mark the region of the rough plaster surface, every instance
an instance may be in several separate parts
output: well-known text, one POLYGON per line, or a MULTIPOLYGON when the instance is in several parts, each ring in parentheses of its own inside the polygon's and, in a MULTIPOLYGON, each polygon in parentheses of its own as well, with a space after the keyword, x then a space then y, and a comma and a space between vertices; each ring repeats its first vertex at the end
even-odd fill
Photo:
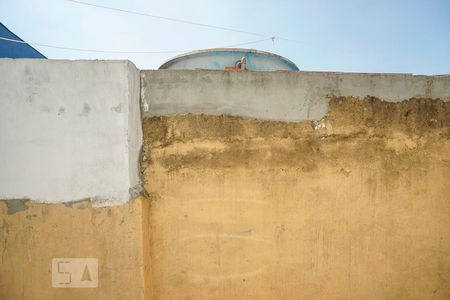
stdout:
POLYGON ((330 96, 348 96, 361 97, 372 96, 392 102, 397 102, 416 97, 437 98, 446 101, 450 101, 450 76, 417 76, 409 74, 369 74, 318 72, 241 72, 197 70, 146 70, 141 72, 141 96, 144 108, 149 107, 144 116, 156 116, 192 113, 203 113, 217 115, 224 114, 271 120, 296 121, 321 119, 329 109, 330 96))
POLYGON ((140 120, 139 95, 139 72, 129 61, 93 61, 25 60, 0 59, 0 163, 0 199, 15 199, 28 198, 33 200, 50 202, 71 201, 89 198, 96 198, 96 205, 126 202, 130 197, 130 189, 139 185, 138 161, 142 135, 140 120))
POLYGON ((142 168, 145 174, 147 192, 151 198, 151 251, 154 299, 450 299, 450 103, 431 99, 413 99, 399 103, 391 103, 372 98, 337 97, 331 99, 329 114, 320 121, 293 123, 253 120, 227 116, 194 115, 144 118, 144 152, 142 168))
POLYGON ((139 178, 137 170, 141 131, 138 102, 130 101, 139 96, 139 72, 127 62, 44 61, 0 60, 0 114, 0 196, 11 200, 0 201, 0 299, 384 299, 448 299, 450 295, 450 143, 449 78, 405 75, 270 72, 142 71, 142 102, 150 107, 143 120, 145 143, 140 167, 144 174, 147 199, 141 198, 114 207, 94 208, 89 200, 60 204, 39 204, 21 199, 61 201, 92 197, 120 202, 128 198, 139 178), (55 257, 94 257, 99 259, 99 289, 51 289, 51 260, 55 257), (217 114, 223 113, 277 120, 316 120, 297 123, 255 120, 217 114), (190 112, 213 115, 149 116, 190 112))
POLYGON ((77 300, 82 299, 133 299, 142 300, 152 299, 151 291, 150 264, 148 253, 149 245, 148 228, 148 208, 149 202, 142 198, 137 198, 123 205, 116 205, 109 207, 93 208, 90 201, 79 201, 75 203, 53 204, 37 203, 33 201, 22 201, 27 209, 11 210, 11 201, 0 201, 0 299, 5 300, 28 299, 42 300, 57 299, 77 300), (52 258, 98 258, 98 273, 99 277, 98 288, 52 288, 52 258))

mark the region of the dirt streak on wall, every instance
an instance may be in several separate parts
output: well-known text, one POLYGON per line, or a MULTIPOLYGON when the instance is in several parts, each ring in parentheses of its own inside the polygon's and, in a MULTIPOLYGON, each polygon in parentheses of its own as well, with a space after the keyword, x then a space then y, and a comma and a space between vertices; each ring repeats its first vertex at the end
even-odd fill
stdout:
POLYGON ((144 136, 144 152, 142 166, 146 182, 145 186, 152 199, 150 216, 152 237, 150 252, 152 263, 152 283, 154 299, 449 299, 450 290, 450 104, 434 99, 413 99, 397 103, 390 103, 372 98, 333 97, 328 115, 320 121, 295 123, 263 121, 226 116, 196 115, 145 118, 143 122, 144 136))

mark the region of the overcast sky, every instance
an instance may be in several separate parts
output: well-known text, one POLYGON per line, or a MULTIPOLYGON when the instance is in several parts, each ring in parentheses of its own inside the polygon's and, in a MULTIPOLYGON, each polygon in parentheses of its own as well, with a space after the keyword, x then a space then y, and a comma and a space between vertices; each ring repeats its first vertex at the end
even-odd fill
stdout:
MULTIPOLYGON (((275 39, 243 46, 277 53, 288 58, 298 65, 301 70, 364 72, 394 72, 424 74, 450 74, 450 0, 335 0, 285 0, 141 0, 79 0, 86 2, 140 12, 260 33, 268 36, 279 36, 299 41, 293 42, 275 39)), ((0 0, 0 21, 16 34, 26 41, 67 47, 122 51, 160 51, 169 50, 182 51, 225 46, 259 40, 263 37, 184 24, 81 5, 62 0, 0 0)), ((175 54, 118 54, 88 53, 35 46, 48 58, 63 59, 130 59, 141 69, 155 69, 175 54)))

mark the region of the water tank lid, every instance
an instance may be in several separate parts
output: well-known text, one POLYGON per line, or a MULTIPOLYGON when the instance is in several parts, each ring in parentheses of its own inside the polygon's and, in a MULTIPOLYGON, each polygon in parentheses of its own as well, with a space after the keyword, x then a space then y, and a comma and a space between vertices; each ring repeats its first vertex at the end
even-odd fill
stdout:
POLYGON ((253 49, 241 48, 212 48, 208 49, 203 49, 187 52, 173 57, 163 63, 158 69, 167 69, 175 61, 181 59, 179 58, 188 57, 194 55, 206 53, 221 52, 225 51, 230 52, 241 52, 259 54, 275 57, 286 62, 293 67, 294 70, 299 70, 295 63, 288 59, 280 55, 265 51, 253 49))

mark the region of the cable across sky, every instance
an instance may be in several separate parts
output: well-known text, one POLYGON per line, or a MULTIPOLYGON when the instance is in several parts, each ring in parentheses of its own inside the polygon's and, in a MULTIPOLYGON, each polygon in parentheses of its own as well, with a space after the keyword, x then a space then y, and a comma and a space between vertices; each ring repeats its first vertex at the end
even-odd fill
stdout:
POLYGON ((257 36, 262 37, 272 37, 272 36, 265 34, 247 31, 220 26, 213 25, 175 18, 168 17, 156 15, 135 11, 128 10, 112 7, 102 5, 94 4, 86 2, 74 0, 65 0, 65 1, 82 5, 88 6, 105 9, 115 11, 131 14, 149 17, 163 20, 181 23, 211 28, 214 29, 229 31, 239 33, 257 36))
MULTIPOLYGON (((277 36, 271 36, 266 34, 242 30, 222 26, 218 26, 209 24, 174 18, 156 15, 135 11, 128 10, 80 1, 74 0, 64 0, 64 1, 86 6, 104 9, 148 17, 169 21, 205 27, 218 30, 221 30, 250 35, 257 36, 266 38, 253 41, 221 46, 216 48, 229 48, 243 46, 271 40, 273 43, 277 40, 292 42, 296 43, 307 44, 307 43, 294 39, 277 36)), ((12 42, 28 44, 36 46, 58 49, 82 52, 101 53, 128 54, 154 54, 177 53, 193 51, 196 49, 180 50, 117 50, 95 49, 81 48, 64 46, 35 42, 16 40, 3 37, 0 37, 0 40, 12 42)), ((323 47, 332 47, 332 45, 320 45, 323 47)))
MULTIPOLYGON (((69 2, 76 4, 119 12, 136 15, 158 19, 163 20, 191 25, 204 27, 212 29, 220 30, 244 34, 256 36, 269 38, 273 41, 278 40, 302 44, 307 46, 313 43, 303 41, 296 39, 275 35, 270 35, 262 33, 231 28, 231 27, 220 26, 181 19, 156 15, 148 13, 124 9, 108 6, 96 4, 91 3, 82 1, 74 0, 63 0, 69 2)), ((340 48, 330 44, 325 43, 315 43, 315 46, 322 48, 340 48)), ((355 52, 359 52, 353 49, 349 49, 345 51, 355 52)))
MULTIPOLYGON (((220 30, 238 33, 256 36, 263 37, 269 37, 272 41, 279 40, 303 44, 308 44, 306 42, 291 38, 275 35, 270 35, 262 33, 237 29, 229 27, 215 25, 203 23, 187 20, 169 17, 163 16, 142 12, 124 9, 108 6, 96 4, 91 3, 82 1, 74 0, 64 0, 64 1, 76 4, 113 11, 136 15, 158 19, 163 20, 191 25, 204 27, 212 29, 220 30)), ((333 46, 329 45, 321 44, 320 47, 328 47, 333 46)))
MULTIPOLYGON (((61 46, 32 42, 30 42, 2 37, 0 39, 5 41, 31 45, 36 46, 52 48, 59 49, 75 51, 83 52, 102 53, 128 54, 153 54, 172 53, 176 53, 189 52, 197 49, 181 50, 173 50, 151 51, 131 51, 109 50, 90 49, 82 48, 77 48, 61 46)), ((241 43, 230 45, 221 46, 216 48, 230 48, 259 43, 262 42, 272 40, 271 38, 267 38, 263 39, 258 40, 241 43)))

